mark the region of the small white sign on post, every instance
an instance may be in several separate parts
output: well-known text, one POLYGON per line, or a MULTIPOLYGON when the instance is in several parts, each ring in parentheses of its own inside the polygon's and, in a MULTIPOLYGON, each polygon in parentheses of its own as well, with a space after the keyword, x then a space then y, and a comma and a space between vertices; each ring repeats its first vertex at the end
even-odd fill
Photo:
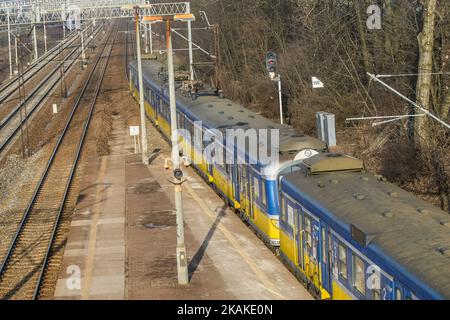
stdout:
POLYGON ((139 126, 130 126, 130 136, 139 136, 139 128, 140 130, 139 126))
POLYGON ((323 82, 316 77, 312 77, 312 85, 314 89, 319 88, 324 88, 324 86, 323 82))
POLYGON ((138 153, 138 152, 137 147, 138 149, 139 142, 137 138, 139 135, 140 131, 140 127, 138 126, 130 126, 130 136, 132 136, 134 141, 135 154, 138 153))
POLYGON ((53 104, 53 114, 57 114, 58 113, 58 109, 57 104, 53 104))

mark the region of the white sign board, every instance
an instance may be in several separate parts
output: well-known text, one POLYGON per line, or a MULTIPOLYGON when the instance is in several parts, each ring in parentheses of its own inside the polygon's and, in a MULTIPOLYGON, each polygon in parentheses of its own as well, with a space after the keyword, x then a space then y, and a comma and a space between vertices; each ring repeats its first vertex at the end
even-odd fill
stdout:
POLYGON ((130 136, 139 136, 139 126, 130 126, 130 136))
POLYGON ((313 88, 324 88, 324 86, 323 82, 316 77, 312 77, 312 84, 313 88))

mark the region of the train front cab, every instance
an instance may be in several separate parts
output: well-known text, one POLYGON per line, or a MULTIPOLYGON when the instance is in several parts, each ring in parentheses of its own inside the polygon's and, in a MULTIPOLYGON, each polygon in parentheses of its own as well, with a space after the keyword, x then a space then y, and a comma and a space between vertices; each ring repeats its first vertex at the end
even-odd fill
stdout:
POLYGON ((279 247, 279 209, 277 205, 276 182, 265 178, 255 166, 249 165, 235 165, 231 167, 234 171, 233 180, 234 197, 240 208, 240 210, 249 224, 259 232, 268 244, 275 247, 279 247))
POLYGON ((295 193, 283 189, 281 193, 280 240, 280 255, 299 279, 305 283, 310 290, 320 299, 349 300, 410 300, 418 298, 409 288, 379 267, 380 262, 376 263, 366 256, 364 252, 364 247, 352 240, 349 235, 343 236, 334 230, 335 226, 331 227, 322 218, 319 205, 314 205, 304 194, 300 197, 295 193))
POLYGON ((230 155, 234 156, 230 164, 230 159, 224 163, 217 163, 213 161, 207 161, 205 152, 208 148, 204 141, 205 135, 209 135, 205 122, 201 122, 205 127, 196 127, 198 119, 186 109, 179 108, 177 118, 178 127, 185 130, 181 138, 181 143, 183 154, 197 171, 216 191, 230 206, 241 213, 241 217, 254 228, 263 240, 272 246, 279 247, 279 234, 278 221, 279 215, 277 187, 275 181, 268 180, 261 176, 259 165, 250 163, 248 156, 244 150, 237 150, 237 143, 232 150, 227 149, 226 142, 215 141, 217 147, 222 149, 224 161, 230 155), (200 140, 202 145, 197 145, 200 140))
POLYGON ((310 211, 287 195, 282 193, 282 213, 280 219, 280 249, 282 257, 289 265, 299 279, 300 278, 319 299, 352 300, 356 299, 389 300, 393 298, 394 279, 385 273, 348 242, 337 234, 325 223, 310 211), (367 284, 372 281, 381 285, 370 289, 367 284))
POLYGON ((213 163, 206 164, 205 155, 199 155, 197 148, 191 147, 201 159, 201 163, 194 164, 200 174, 207 178, 210 183, 231 207, 240 212, 243 219, 254 228, 263 240, 272 246, 279 247, 279 242, 278 209, 277 189, 275 181, 268 180, 262 176, 258 165, 249 164, 248 155, 238 150, 227 150, 226 146, 220 145, 223 149, 223 153, 225 160, 227 154, 233 154, 235 157, 232 164, 227 163, 223 164, 213 163), (238 162, 238 153, 243 157, 238 162))

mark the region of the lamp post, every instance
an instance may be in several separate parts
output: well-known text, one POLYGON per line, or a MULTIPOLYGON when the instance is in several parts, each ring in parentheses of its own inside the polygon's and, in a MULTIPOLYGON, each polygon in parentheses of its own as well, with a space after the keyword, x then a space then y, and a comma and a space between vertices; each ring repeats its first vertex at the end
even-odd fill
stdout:
POLYGON ((193 14, 182 14, 170 16, 150 16, 142 18, 144 22, 160 22, 164 21, 166 24, 166 37, 167 57, 169 80, 170 112, 170 119, 172 135, 171 134, 172 148, 172 157, 175 192, 176 215, 177 227, 177 246, 176 250, 177 258, 178 284, 185 285, 189 283, 188 266, 184 234, 184 224, 182 198, 182 182, 183 174, 180 168, 179 141, 177 122, 175 82, 173 56, 171 21, 177 21, 190 22, 196 20, 193 14))
MULTIPOLYGON (((188 40, 189 56, 190 76, 190 80, 194 81, 194 70, 193 51, 192 32, 192 22, 191 20, 187 20, 188 30, 188 40)), ((190 3, 187 4, 188 8, 187 9, 189 13, 191 9, 190 8, 190 3)))
POLYGON ((140 25, 139 8, 138 6, 134 8, 135 17, 136 39, 137 63, 138 67, 139 97, 140 108, 141 128, 141 134, 142 156, 142 160, 144 165, 149 165, 149 160, 147 156, 148 152, 147 134, 146 125, 145 105, 143 85, 142 57, 141 56, 141 44, 140 25))

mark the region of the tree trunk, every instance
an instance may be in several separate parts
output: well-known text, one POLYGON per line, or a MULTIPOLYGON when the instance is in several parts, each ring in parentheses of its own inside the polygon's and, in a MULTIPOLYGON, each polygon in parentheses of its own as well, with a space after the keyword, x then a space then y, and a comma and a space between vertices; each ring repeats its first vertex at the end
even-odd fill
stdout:
POLYGON ((440 117, 445 120, 446 120, 449 115, 450 107, 450 76, 447 74, 450 73, 450 8, 448 4, 441 3, 441 10, 443 11, 442 28, 441 26, 442 38, 442 54, 441 58, 442 66, 442 72, 445 74, 442 78, 442 87, 444 99, 441 106, 440 111, 440 117))
MULTIPOLYGON (((356 14, 356 21, 359 37, 360 45, 363 61, 365 72, 367 72, 372 71, 368 68, 370 68, 370 54, 368 50, 366 36, 366 30, 365 28, 366 26, 363 19, 361 8, 359 0, 352 3, 354 3, 354 7, 356 14)), ((364 80, 366 78, 365 74, 364 76, 364 80)))
POLYGON ((393 47, 392 36, 391 32, 393 28, 392 26, 394 22, 393 15, 392 0, 386 0, 384 1, 385 7, 385 18, 386 26, 384 26, 384 31, 385 41, 384 45, 385 57, 386 62, 391 62, 392 57, 394 52, 393 47))
MULTIPOLYGON (((437 0, 421 0, 424 9, 423 16, 423 28, 418 37, 419 49, 419 58, 418 71, 419 75, 417 80, 416 93, 416 97, 417 103, 425 109, 430 110, 430 99, 432 82, 432 78, 431 74, 433 69, 433 50, 434 44, 435 22, 437 0)), ((428 119, 425 117, 420 117, 416 119, 416 137, 419 139, 418 142, 422 143, 427 140, 427 123, 428 119)))

